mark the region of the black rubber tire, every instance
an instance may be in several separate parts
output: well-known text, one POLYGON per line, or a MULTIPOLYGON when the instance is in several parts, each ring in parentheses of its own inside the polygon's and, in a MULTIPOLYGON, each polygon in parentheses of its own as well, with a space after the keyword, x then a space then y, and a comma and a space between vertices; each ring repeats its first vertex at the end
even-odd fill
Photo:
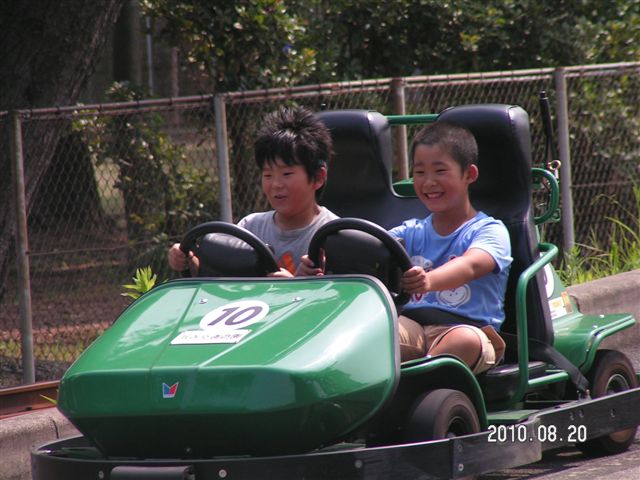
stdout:
MULTIPOLYGON (((596 398, 638 387, 638 381, 632 365, 628 358, 619 351, 609 350, 599 350, 597 354, 593 365, 587 376, 591 386, 591 398, 596 398)), ((592 439, 576 444, 577 448, 587 456, 594 457, 620 453, 626 451, 633 442, 636 434, 637 427, 628 429, 592 439)))
POLYGON ((424 393, 415 401, 410 411, 404 431, 404 440, 408 442, 416 442, 448 438, 480 432, 481 426, 474 406, 470 399, 463 393, 457 390, 447 389, 438 389, 424 393))

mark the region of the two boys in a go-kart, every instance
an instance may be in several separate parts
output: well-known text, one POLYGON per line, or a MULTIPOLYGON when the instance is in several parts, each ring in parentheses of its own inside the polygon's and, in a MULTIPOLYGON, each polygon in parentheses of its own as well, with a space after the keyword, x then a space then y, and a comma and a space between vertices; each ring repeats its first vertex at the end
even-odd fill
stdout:
MULTIPOLYGON (((437 122, 422 128, 415 137, 411 149, 412 176, 416 195, 431 213, 426 218, 407 220, 388 232, 404 244, 413 266, 402 273, 401 288, 412 297, 402 310, 398 325, 402 362, 427 355, 455 354, 476 373, 485 371, 500 361, 504 352, 504 341, 497 333, 504 319, 504 298, 511 259, 509 233, 502 222, 474 209, 470 201, 468 188, 478 177, 477 157, 478 149, 474 136, 465 127, 445 122, 437 122)), ((273 210, 247 215, 237 223, 273 248, 280 269, 269 274, 279 277, 323 275, 322 259, 314 264, 307 254, 311 239, 319 228, 338 217, 317 203, 325 186, 332 149, 331 135, 320 119, 307 110, 300 108, 284 108, 267 115, 255 141, 255 160, 262 173, 262 189, 273 210)), ((189 268, 194 275, 200 269, 200 259, 191 251, 186 257, 177 243, 167 252, 170 268, 179 271, 189 268)))

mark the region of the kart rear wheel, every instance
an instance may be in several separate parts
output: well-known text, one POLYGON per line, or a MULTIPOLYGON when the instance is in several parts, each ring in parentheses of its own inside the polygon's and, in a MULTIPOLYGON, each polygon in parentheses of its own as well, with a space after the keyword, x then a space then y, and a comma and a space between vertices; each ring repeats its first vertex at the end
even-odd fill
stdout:
MULTIPOLYGON (((587 375, 591 388, 591 397, 596 398, 628 390, 638 386, 638 381, 631 363, 627 357, 620 352, 612 350, 602 350, 597 352, 594 364, 587 375)), ((627 450, 634 440, 637 427, 634 427, 575 444, 578 449, 588 456, 601 456, 620 453, 627 450)))
POLYGON ((448 438, 481 432, 480 422, 474 406, 470 399, 462 392, 450 389, 438 389, 425 393, 415 401, 410 411, 404 432, 404 440, 408 442, 415 442, 448 438))

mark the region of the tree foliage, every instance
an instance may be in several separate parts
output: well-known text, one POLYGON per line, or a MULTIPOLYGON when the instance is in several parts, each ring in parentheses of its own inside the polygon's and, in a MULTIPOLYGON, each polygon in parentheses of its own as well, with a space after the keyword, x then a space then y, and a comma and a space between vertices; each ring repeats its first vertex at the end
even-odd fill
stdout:
MULTIPOLYGON (((152 263, 155 271, 163 275, 169 275, 169 270, 166 261, 166 246, 169 240, 183 234, 190 227, 219 216, 216 199, 217 193, 206 168, 197 166, 188 161, 185 146, 174 142, 166 132, 167 127, 164 118, 155 112, 136 112, 125 115, 105 116, 97 114, 80 117, 73 124, 74 131, 80 134, 88 149, 93 165, 113 164, 118 170, 118 180, 115 185, 123 197, 128 240, 130 245, 131 264, 152 263)), ((106 92, 110 101, 128 102, 142 99, 142 92, 125 83, 116 83, 106 92)))
POLYGON ((591 0, 460 0, 445 2, 438 0, 247 0, 235 2, 220 0, 143 0, 145 11, 163 22, 163 35, 187 51, 189 60, 211 73, 219 90, 269 87, 314 82, 409 75, 544 67, 588 63, 637 60, 639 52, 636 40, 640 26, 640 2, 625 0, 606 2, 591 0))
POLYGON ((304 40, 305 29, 300 18, 280 0, 258 0, 231 2, 224 0, 202 0, 179 2, 171 0, 141 0, 144 12, 160 20, 163 26, 162 33, 170 42, 183 47, 190 62, 198 64, 199 68, 212 76, 218 89, 223 91, 281 85, 302 81, 313 68, 315 52, 305 47, 298 49, 304 40))

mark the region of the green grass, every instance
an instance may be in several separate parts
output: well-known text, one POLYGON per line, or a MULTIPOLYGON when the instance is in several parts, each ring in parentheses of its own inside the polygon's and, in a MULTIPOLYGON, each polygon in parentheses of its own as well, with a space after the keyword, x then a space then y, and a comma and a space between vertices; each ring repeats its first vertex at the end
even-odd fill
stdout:
POLYGON ((635 201, 634 211, 624 208, 629 217, 633 219, 632 224, 628 225, 619 219, 608 217, 608 220, 611 224, 611 232, 608 246, 604 246, 596 239, 595 235, 591 235, 590 245, 578 244, 569 252, 565 255, 558 273, 563 282, 567 285, 572 285, 582 283, 633 270, 640 268, 640 186, 634 186, 633 190, 635 201))

